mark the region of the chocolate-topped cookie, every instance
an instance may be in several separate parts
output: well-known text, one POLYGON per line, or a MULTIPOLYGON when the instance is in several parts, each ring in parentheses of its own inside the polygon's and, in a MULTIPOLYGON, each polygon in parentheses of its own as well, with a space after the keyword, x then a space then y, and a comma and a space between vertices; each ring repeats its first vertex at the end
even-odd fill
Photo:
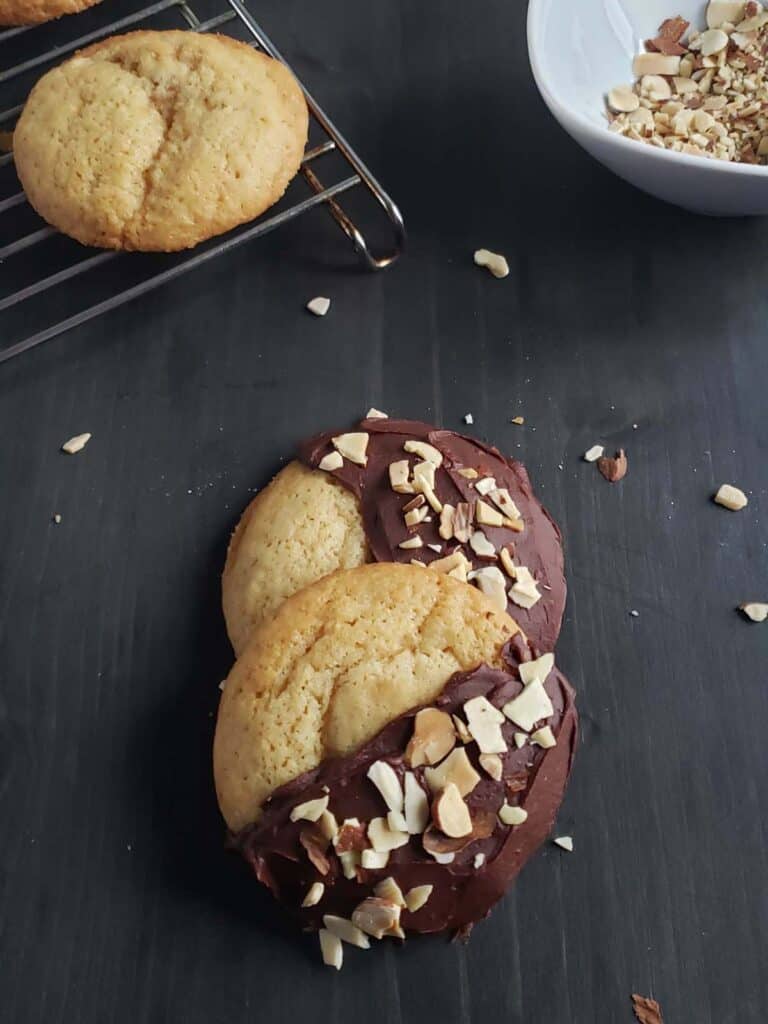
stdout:
POLYGON ((445 576, 389 563, 331 574, 284 603, 277 615, 259 628, 225 683, 215 741, 214 762, 219 800, 233 840, 260 879, 304 926, 319 930, 325 962, 340 965, 341 941, 366 947, 369 939, 447 930, 465 933, 489 912, 549 832, 566 786, 576 742, 577 719, 572 688, 555 668, 552 654, 537 657, 513 622, 480 593, 445 576))
POLYGON ((250 503, 233 536, 223 577, 223 603, 229 634, 236 652, 241 651, 255 625, 275 612, 283 599, 324 573, 370 560, 422 565, 474 584, 514 617, 538 651, 552 651, 559 633, 566 597, 562 543, 559 529, 534 494, 525 467, 482 442, 417 421, 369 417, 350 432, 326 432, 299 445, 301 463, 291 463, 250 503))

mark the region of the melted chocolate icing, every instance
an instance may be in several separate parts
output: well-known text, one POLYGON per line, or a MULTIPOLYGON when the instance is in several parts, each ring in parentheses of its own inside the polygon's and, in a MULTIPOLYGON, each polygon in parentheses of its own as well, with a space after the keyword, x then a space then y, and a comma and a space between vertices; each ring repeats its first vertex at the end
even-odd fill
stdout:
MULTIPOLYGON (((572 687, 557 670, 551 671, 544 684, 555 713, 546 721, 556 736, 557 745, 546 750, 527 742, 518 750, 513 737, 518 728, 506 718, 501 730, 509 750, 502 756, 502 780, 494 781, 479 765, 477 743, 469 743, 464 749, 481 780, 465 799, 473 820, 490 820, 491 834, 473 841, 457 852, 451 864, 438 864, 423 848, 421 835, 412 836, 406 845, 390 853, 386 868, 373 870, 357 868, 355 879, 346 879, 332 845, 321 839, 318 827, 306 821, 290 822, 290 811, 298 804, 328 794, 328 807, 340 825, 345 818, 357 818, 363 823, 387 814, 383 799, 365 773, 376 760, 388 761, 401 778, 407 768, 403 756, 413 731, 416 708, 394 720, 353 755, 327 761, 276 790, 265 805, 260 821, 232 838, 263 883, 310 928, 321 928, 324 913, 350 917, 357 904, 373 893, 373 886, 385 877, 394 877, 404 894, 414 886, 430 885, 434 887, 426 904, 416 912, 402 911, 401 926, 408 932, 434 932, 452 928, 466 934, 473 923, 487 915, 531 855, 549 834, 567 782, 577 740, 577 718, 572 687), (524 807, 529 817, 521 826, 502 825, 496 814, 504 802, 524 807), (301 909, 302 901, 313 882, 324 882, 324 894, 317 906, 301 909), (317 846, 321 856, 309 859, 307 846, 317 846), (476 854, 484 854, 483 866, 475 867, 476 854)), ((516 667, 531 658, 531 649, 519 634, 505 648, 506 670, 485 666, 453 675, 433 706, 461 717, 464 703, 472 697, 483 696, 499 709, 523 690, 516 667)), ((414 768, 414 774, 428 793, 423 768, 414 768)))
MULTIPOLYGON (((398 544, 414 534, 405 526, 402 509, 414 495, 396 493, 390 486, 388 467, 393 462, 408 458, 412 465, 420 459, 403 451, 403 444, 408 438, 427 442, 443 454, 443 465, 436 470, 435 492, 442 503, 474 502, 479 496, 471 481, 457 471, 463 468, 475 469, 480 477, 494 477, 499 488, 506 488, 519 510, 526 528, 520 533, 504 527, 481 527, 484 533, 497 550, 510 546, 516 564, 527 567, 536 580, 542 597, 528 610, 509 600, 508 611, 539 651, 553 651, 560 629, 566 598, 562 541, 559 529, 534 494, 524 466, 479 441, 417 421, 389 419, 364 419, 355 430, 368 432, 367 464, 364 468, 345 459, 343 466, 331 474, 356 495, 359 501, 370 551, 375 561, 409 563, 414 557, 427 564, 459 548, 476 569, 495 563, 478 558, 469 545, 439 538, 439 516, 432 515, 432 522, 419 524, 417 531, 425 545, 417 550, 400 549, 398 544), (441 545, 440 554, 430 549, 427 544, 441 545)), ((324 455, 333 450, 331 438, 341 432, 332 430, 301 443, 298 454, 304 463, 316 469, 324 455)))

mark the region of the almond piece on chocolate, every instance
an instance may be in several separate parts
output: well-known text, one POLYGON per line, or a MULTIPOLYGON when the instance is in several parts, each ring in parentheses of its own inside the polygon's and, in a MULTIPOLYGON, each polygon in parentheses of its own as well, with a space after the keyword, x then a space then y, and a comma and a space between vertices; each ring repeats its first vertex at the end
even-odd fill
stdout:
POLYGON ((524 809, 518 806, 509 805, 505 803, 499 810, 498 815, 503 824, 514 826, 521 825, 527 820, 528 814, 524 809))
POLYGON ((328 803, 328 795, 304 802, 295 806, 290 813, 290 821, 295 822, 301 820, 306 820, 312 822, 316 822, 327 809, 328 803))
POLYGON ((499 754, 507 751, 507 746, 502 736, 501 725, 505 720, 503 713, 496 708, 483 696, 479 696, 466 701, 463 708, 468 724, 468 728, 483 754, 499 754))
MULTIPOLYGON (((361 853, 355 850, 349 850, 351 851, 338 853, 338 856, 342 866, 342 870, 345 878, 349 880, 355 880, 357 877, 357 868, 361 863, 361 853)), ((375 853, 371 850, 367 850, 363 853, 375 853)), ((378 866, 386 866, 386 859, 383 865, 375 865, 378 866)), ((389 857, 388 853, 383 856, 389 857)), ((376 856, 382 856, 377 854, 376 856)))
MULTIPOLYGON (((386 867, 389 859, 389 851, 378 852, 371 849, 364 849, 360 855, 361 866, 365 869, 370 870, 380 870, 386 867)), ((355 878, 357 873, 353 871, 352 875, 344 874, 348 878, 355 878)))
POLYGON ((371 820, 368 826, 368 839, 374 851, 382 853, 405 846, 409 839, 409 833, 390 829, 387 819, 382 816, 371 820))
POLYGON ((318 469, 329 472, 342 468, 343 464, 343 456, 337 451, 333 451, 324 456, 318 464, 318 469))
POLYGON ((334 915, 326 914, 323 918, 323 923, 328 931, 342 941, 359 948, 366 949, 370 948, 370 944, 365 934, 355 925, 350 920, 334 915))
POLYGON ((503 517, 501 513, 483 500, 478 499, 475 506, 475 518, 478 524, 496 527, 501 527, 503 524, 503 517))
POLYGON ((503 713, 521 729, 529 732, 537 721, 550 718, 554 713, 553 705, 540 680, 536 678, 516 697, 503 707, 503 713))
POLYGON ((480 777, 471 764, 464 748, 455 748, 437 767, 425 768, 425 778, 428 786, 433 793, 438 793, 450 783, 455 784, 463 798, 472 791, 480 780, 480 777))
POLYGON ((315 882, 310 887, 301 905, 304 908, 308 908, 317 905, 323 897, 325 887, 323 882, 315 882))
POLYGON ((443 540, 450 540, 453 535, 453 522, 455 510, 453 505, 445 503, 440 514, 439 535, 443 540))
POLYGON ((340 970, 343 963, 343 950, 341 940, 335 935, 327 929, 321 929, 318 934, 322 957, 324 964, 340 970))
POLYGON ((390 811, 403 812, 403 791, 397 774, 393 768, 388 762, 380 760, 373 763, 367 771, 367 777, 378 790, 390 811))
POLYGON ((478 558, 491 560, 495 560, 497 556, 496 550, 484 533, 480 530, 475 530, 470 537, 470 546, 478 558))
POLYGON ((412 772, 406 772, 404 778, 404 815, 408 833, 412 835, 422 833, 427 826, 429 819, 429 805, 426 793, 412 772))
POLYGON ((498 754, 493 753, 489 754, 480 754, 479 759, 480 765, 487 774, 496 781, 501 781, 503 773, 503 763, 498 754))
POLYGON ((477 471, 473 468, 469 467, 462 467, 457 470, 458 474, 467 479, 477 479, 479 475, 477 471))
POLYGON ((466 724, 459 716, 454 714, 452 718, 457 735, 460 741, 465 745, 469 743, 473 742, 473 737, 466 724))
POLYGON ((435 463, 425 460, 414 464, 412 472, 414 488, 418 491, 424 488, 434 489, 435 483, 435 463))
POLYGON ((413 767, 438 764, 454 747, 456 739, 453 723, 450 715, 436 708, 424 708, 417 713, 414 719, 414 732, 405 752, 405 761, 413 767))
POLYGON ((427 902, 433 891, 433 885, 421 885, 410 889, 405 895, 406 906, 409 912, 414 913, 423 907, 427 902))
POLYGON ((528 609, 532 607, 540 600, 542 595, 538 589, 537 583, 527 567, 523 566, 514 566, 514 581, 509 591, 509 596, 512 601, 519 606, 528 609))
POLYGON ((526 686, 537 679, 543 683, 554 668, 555 658, 553 653, 546 653, 538 658, 519 664, 518 671, 521 680, 526 686))
POLYGON ((399 543, 398 548, 406 550, 411 550, 421 548, 423 545, 423 541, 420 536, 416 535, 405 540, 399 543))
POLYGON ((405 452, 419 456, 422 459, 433 464, 438 467, 442 465, 443 459, 442 453, 438 451, 435 447, 425 442, 416 440, 406 440, 403 446, 405 452))
POLYGON ((410 470, 408 460, 400 460, 389 464, 388 470, 391 488, 398 493, 410 494, 414 493, 414 486, 409 482, 410 470))
POLYGON ((366 453, 369 439, 369 434, 366 432, 352 432, 332 437, 331 442, 343 457, 356 464, 363 466, 367 465, 367 457, 366 453))
POLYGON ((469 503, 461 502, 457 504, 453 517, 453 536, 461 543, 468 543, 472 532, 472 528, 473 508, 469 503))
POLYGON ((378 939, 398 928, 401 908, 394 903, 386 899, 378 897, 368 897, 359 904, 352 913, 352 924, 366 934, 378 939))
POLYGON ((339 830, 337 820, 332 812, 325 810, 318 820, 317 823, 321 833, 329 842, 334 842, 338 835, 339 830))
POLYGON ((538 729, 530 735, 530 739, 532 743, 545 749, 549 749, 557 746, 557 741, 550 726, 545 726, 538 729))
POLYGON ((477 481, 474 486, 476 491, 483 496, 496 489, 496 480, 492 477, 484 477, 477 481))
POLYGON ((493 566, 475 570, 468 574, 468 580, 475 582, 479 588, 492 602, 498 611, 504 612, 507 608, 507 598, 505 578, 497 567, 493 566))
POLYGON ((466 804, 454 783, 448 783, 445 788, 434 801, 432 807, 432 817, 437 827, 446 835, 453 838, 460 838, 470 834, 472 830, 472 821, 466 804))
POLYGON ((458 549, 451 554, 442 558, 434 560, 429 564, 429 568, 439 572, 459 578, 463 582, 467 582, 467 574, 471 569, 471 563, 461 551, 458 549))
POLYGON ((393 903, 402 908, 406 906, 406 902, 401 889, 396 881, 391 875, 374 885, 374 894, 378 897, 385 899, 393 903))
POLYGON ((628 465, 626 453, 624 449, 619 449, 614 457, 602 456, 597 460, 597 466, 600 473, 609 483, 618 482, 626 476, 628 465))

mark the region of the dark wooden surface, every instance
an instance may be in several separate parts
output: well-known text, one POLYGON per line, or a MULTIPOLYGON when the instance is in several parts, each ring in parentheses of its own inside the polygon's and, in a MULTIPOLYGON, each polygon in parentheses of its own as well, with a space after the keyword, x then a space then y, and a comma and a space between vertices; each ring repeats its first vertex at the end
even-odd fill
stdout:
POLYGON ((0 851, 0 1019, 11 1024, 247 1024, 251 1022, 617 1024, 631 1021, 630 992, 657 996, 671 1024, 757 1024, 766 1020, 768 627, 745 623, 733 609, 744 599, 768 599, 766 534, 768 330, 765 221, 699 220, 644 197, 593 164, 550 120, 532 85, 524 51, 524 4, 487 0, 479 4, 267 0, 257 14, 401 203, 412 235, 407 259, 383 276, 360 272, 322 212, 0 369, 0 851), (584 739, 558 829, 576 837, 573 856, 548 845, 467 946, 426 939, 350 955, 340 976, 319 966, 315 943, 293 933, 223 845, 208 766, 218 685, 230 662, 219 606, 219 574, 229 532, 241 507, 307 432, 352 420, 370 405, 456 427, 471 410, 476 432, 523 459, 566 537, 571 594, 558 659, 579 690, 584 739), (596 441, 627 447, 631 469, 624 483, 610 487, 579 456, 596 441), (512 275, 500 282, 471 266, 477 245, 507 253, 512 275), (733 515, 709 501, 722 481, 736 482, 750 493, 749 509, 733 515), (87 429, 94 440, 73 459, 58 451, 66 437, 87 429), (303 304, 318 293, 334 300, 326 320, 311 319, 303 304))

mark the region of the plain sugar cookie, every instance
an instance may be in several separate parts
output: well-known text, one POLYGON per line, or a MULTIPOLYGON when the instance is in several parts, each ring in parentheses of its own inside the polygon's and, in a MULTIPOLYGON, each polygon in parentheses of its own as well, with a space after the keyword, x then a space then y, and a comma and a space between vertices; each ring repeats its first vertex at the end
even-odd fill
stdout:
POLYGON ((300 166, 307 137, 308 111, 299 85, 285 66, 242 42, 224 36, 178 31, 138 31, 94 44, 44 75, 31 92, 14 133, 14 156, 18 174, 32 207, 54 227, 86 244, 115 249, 170 251, 185 249, 258 216, 280 198, 300 166))

